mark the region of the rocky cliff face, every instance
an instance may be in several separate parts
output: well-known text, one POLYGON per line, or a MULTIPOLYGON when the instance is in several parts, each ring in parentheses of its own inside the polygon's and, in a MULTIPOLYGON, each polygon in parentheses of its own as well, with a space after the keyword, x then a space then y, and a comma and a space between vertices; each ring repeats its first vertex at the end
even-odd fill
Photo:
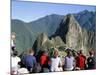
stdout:
POLYGON ((90 31, 84 28, 82 28, 72 14, 67 14, 69 15, 66 15, 60 24, 58 28, 54 34, 50 37, 50 40, 46 35, 42 36, 40 35, 38 38, 40 39, 37 39, 37 43, 35 43, 33 44, 35 45, 37 44, 37 47, 33 46, 34 47, 39 49, 39 48, 43 49, 47 49, 51 47, 55 47, 66 46, 67 48, 71 48, 76 50, 80 50, 81 48, 87 55, 87 51, 92 48, 93 49, 95 50, 96 48, 95 43, 96 45, 96 38, 95 40, 96 34, 95 36, 95 31, 90 31))

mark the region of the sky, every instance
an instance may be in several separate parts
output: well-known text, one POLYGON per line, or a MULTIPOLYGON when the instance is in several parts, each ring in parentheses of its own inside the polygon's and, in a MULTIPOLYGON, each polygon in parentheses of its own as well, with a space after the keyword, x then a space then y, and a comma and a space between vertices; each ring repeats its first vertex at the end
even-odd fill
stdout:
POLYGON ((12 2, 11 11, 11 15, 12 13, 11 18, 13 19, 17 19, 27 22, 33 21, 45 16, 48 15, 54 14, 65 15, 69 13, 77 13, 84 10, 95 11, 96 11, 96 7, 95 6, 85 5, 77 5, 73 4, 75 5, 67 4, 62 4, 48 3, 34 2, 20 1, 13 0, 12 2))

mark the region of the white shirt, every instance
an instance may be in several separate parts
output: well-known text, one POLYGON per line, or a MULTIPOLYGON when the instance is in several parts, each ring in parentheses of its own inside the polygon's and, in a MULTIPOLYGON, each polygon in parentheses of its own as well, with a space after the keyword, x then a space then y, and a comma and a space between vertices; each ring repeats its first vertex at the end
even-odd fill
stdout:
POLYGON ((13 71, 15 72, 12 74, 17 74, 17 72, 19 68, 18 62, 22 61, 21 60, 20 58, 16 56, 14 58, 12 55, 11 60, 11 67, 12 71, 11 69, 12 73, 13 71))
POLYGON ((12 55, 11 60, 11 67, 18 67, 18 62, 22 61, 21 60, 20 58, 16 56, 14 58, 12 55))
POLYGON ((54 58, 51 58, 51 70, 52 72, 57 71, 59 71, 59 67, 57 66, 62 65, 61 59, 58 57, 54 58))
POLYGON ((65 70, 73 70, 74 66, 74 57, 70 56, 72 57, 65 57, 65 70))

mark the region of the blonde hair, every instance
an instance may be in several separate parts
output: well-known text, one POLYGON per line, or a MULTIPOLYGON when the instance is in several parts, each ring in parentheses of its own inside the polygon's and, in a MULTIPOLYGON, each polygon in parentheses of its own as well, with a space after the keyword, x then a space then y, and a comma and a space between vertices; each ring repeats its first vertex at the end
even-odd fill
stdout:
POLYGON ((56 51, 57 52, 59 56, 59 52, 57 48, 55 48, 53 52, 53 56, 54 55, 56 51))

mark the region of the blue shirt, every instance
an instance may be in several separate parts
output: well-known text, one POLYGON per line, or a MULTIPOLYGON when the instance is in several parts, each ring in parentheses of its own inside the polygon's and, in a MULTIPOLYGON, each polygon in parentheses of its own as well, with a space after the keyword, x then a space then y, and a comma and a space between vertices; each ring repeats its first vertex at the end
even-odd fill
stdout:
POLYGON ((31 67, 31 68, 35 66, 36 64, 36 58, 34 56, 30 55, 27 55, 23 57, 23 61, 26 67, 31 67))

